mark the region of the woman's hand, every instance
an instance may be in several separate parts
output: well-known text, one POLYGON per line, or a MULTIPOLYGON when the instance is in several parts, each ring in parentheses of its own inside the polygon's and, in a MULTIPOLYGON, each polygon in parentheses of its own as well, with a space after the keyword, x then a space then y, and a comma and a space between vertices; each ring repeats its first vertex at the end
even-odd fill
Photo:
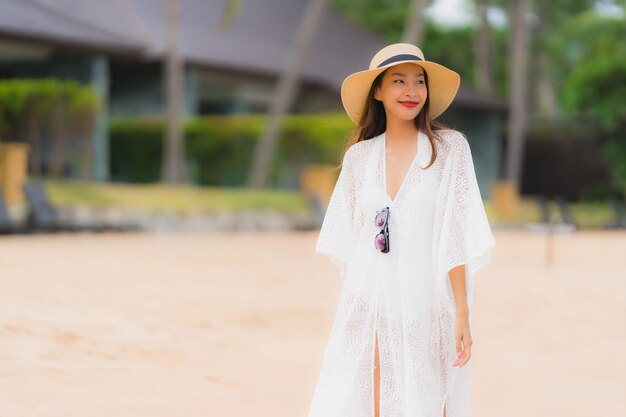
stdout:
POLYGON ((457 358, 453 364, 453 366, 458 366, 459 368, 465 365, 469 360, 471 356, 471 352, 472 340, 470 332, 469 315, 467 312, 459 311, 456 315, 455 335, 456 343, 456 348, 457 358))

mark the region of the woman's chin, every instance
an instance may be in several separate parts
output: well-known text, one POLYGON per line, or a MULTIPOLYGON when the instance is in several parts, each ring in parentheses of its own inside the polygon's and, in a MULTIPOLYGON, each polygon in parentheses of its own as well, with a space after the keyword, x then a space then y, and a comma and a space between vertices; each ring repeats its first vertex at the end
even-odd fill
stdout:
POLYGON ((409 122, 415 120, 415 118, 420 114, 418 113, 414 113, 408 114, 404 113, 402 114, 395 114, 393 118, 399 122, 409 122))

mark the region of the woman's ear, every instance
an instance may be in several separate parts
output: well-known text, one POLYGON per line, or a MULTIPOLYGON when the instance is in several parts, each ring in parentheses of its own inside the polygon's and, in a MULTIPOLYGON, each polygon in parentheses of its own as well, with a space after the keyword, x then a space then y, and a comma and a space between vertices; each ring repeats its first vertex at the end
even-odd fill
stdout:
POLYGON ((374 99, 381 101, 380 96, 380 86, 378 86, 374 88, 374 99))

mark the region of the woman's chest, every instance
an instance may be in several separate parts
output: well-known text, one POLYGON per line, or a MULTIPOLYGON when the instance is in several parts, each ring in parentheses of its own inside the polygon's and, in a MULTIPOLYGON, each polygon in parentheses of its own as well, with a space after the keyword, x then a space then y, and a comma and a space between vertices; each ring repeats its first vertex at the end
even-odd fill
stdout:
POLYGON ((438 188, 437 176, 431 170, 414 167, 407 172, 405 177, 393 199, 387 194, 383 172, 378 170, 369 170, 363 177, 363 181, 357 189, 356 198, 356 205, 361 218, 365 220, 369 219, 373 220, 378 212, 385 207, 389 207, 389 223, 404 227, 411 227, 418 223, 432 219, 438 188))

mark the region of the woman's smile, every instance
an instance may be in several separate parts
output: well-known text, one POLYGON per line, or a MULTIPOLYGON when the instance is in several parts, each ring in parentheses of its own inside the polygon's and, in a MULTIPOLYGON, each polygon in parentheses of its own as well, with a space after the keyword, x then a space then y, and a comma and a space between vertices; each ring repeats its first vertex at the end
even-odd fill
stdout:
POLYGON ((399 101, 401 104, 408 108, 415 108, 419 103, 415 101, 411 101, 407 100, 408 101, 399 101))

